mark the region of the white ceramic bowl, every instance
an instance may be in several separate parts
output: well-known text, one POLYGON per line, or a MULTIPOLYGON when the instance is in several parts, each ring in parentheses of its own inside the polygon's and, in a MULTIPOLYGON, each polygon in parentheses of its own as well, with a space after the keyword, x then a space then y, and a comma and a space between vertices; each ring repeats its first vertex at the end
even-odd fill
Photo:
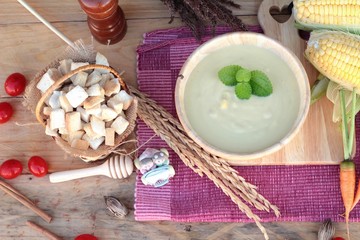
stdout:
MULTIPOLYGON (((175 101, 177 113, 181 123, 189 136, 204 149, 210 153, 231 161, 259 158, 266 156, 277 151, 287 144, 298 132, 304 122, 308 112, 310 103, 310 89, 307 75, 301 63, 295 55, 276 41, 269 38, 261 34, 244 32, 242 33, 233 33, 222 35, 211 40, 202 45, 192 53, 183 66, 177 80, 175 94, 175 101), (223 56, 216 59, 214 65, 216 69, 212 69, 211 65, 206 71, 212 71, 212 76, 216 74, 220 66, 225 66, 231 64, 237 64, 233 55, 231 61, 225 56, 221 55, 221 51, 228 51, 232 48, 239 48, 239 44, 249 48, 256 48, 265 49, 275 54, 285 65, 294 78, 289 77, 289 81, 294 81, 295 91, 299 97, 293 119, 289 124, 289 128, 280 139, 275 140, 268 146, 254 150, 243 150, 235 151, 226 149, 208 141, 200 134, 193 127, 186 111, 185 97, 189 80, 194 72, 198 72, 198 77, 200 69, 196 67, 206 59, 210 59, 213 54, 219 54, 215 56, 223 56)), ((239 52, 239 59, 246 59, 247 56, 241 56, 242 52, 239 52)), ((279 109, 285 113, 287 115, 287 109, 279 109)), ((221 124, 231 124, 228 122, 221 122, 221 124)), ((262 60, 261 57, 258 58, 259 64, 262 60)), ((257 66, 249 66, 254 70, 257 66)), ((274 92, 278 90, 274 86, 274 92)), ((242 102, 248 100, 238 100, 242 102)), ((193 87, 197 85, 189 85, 193 87)))

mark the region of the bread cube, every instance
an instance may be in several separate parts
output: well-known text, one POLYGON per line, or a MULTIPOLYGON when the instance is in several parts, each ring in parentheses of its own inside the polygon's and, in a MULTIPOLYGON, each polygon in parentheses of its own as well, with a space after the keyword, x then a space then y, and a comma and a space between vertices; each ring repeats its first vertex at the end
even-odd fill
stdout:
POLYGON ((105 136, 106 132, 105 131, 105 122, 95 116, 91 116, 90 118, 90 122, 92 130, 98 135, 103 136, 105 136))
POLYGON ((118 116, 117 112, 111 108, 110 108, 106 105, 101 105, 101 111, 102 109, 101 115, 101 119, 105 121, 106 122, 110 121, 114 119, 118 116))
POLYGON ((99 84, 102 88, 104 86, 106 82, 115 77, 114 76, 112 73, 106 73, 101 75, 102 79, 100 80, 99 84))
POLYGON ((64 96, 63 94, 59 96, 59 100, 61 108, 65 110, 64 111, 67 113, 68 112, 72 112, 73 110, 73 108, 69 102, 65 95, 64 96))
MULTIPOLYGON (((71 65, 70 71, 71 69, 71 71, 83 66, 89 65, 89 63, 87 62, 72 62, 71 65)), ((74 82, 74 78, 75 79, 77 74, 71 77, 72 82, 73 80, 74 82)))
POLYGON ((43 113, 45 116, 49 116, 52 110, 52 108, 50 107, 44 107, 43 109, 43 113))
POLYGON ((65 126, 65 111, 62 109, 53 109, 50 114, 50 129, 53 130, 66 127, 65 126))
POLYGON ((116 118, 113 123, 112 122, 111 128, 115 129, 116 133, 120 135, 125 131, 129 124, 129 123, 124 117, 120 116, 116 118))
POLYGON ((69 133, 82 129, 81 116, 79 112, 68 112, 70 113, 66 113, 66 127, 69 133))
POLYGON ((73 84, 76 86, 80 86, 84 88, 86 84, 86 82, 88 78, 88 73, 84 72, 80 72, 76 74, 72 80, 73 84))
POLYGON ((97 83, 98 84, 95 84, 91 86, 86 90, 89 96, 97 96, 104 97, 105 92, 103 88, 97 83))
POLYGON ((37 84, 36 87, 38 89, 43 93, 44 93, 54 84, 56 80, 58 80, 61 76, 60 72, 56 69, 55 68, 52 68, 48 69, 46 73, 45 73, 37 84))
POLYGON ((89 87, 95 84, 100 82, 102 78, 101 74, 98 70, 94 70, 88 77, 87 81, 85 86, 88 87, 89 87))
POLYGON ((61 92, 59 91, 54 91, 50 97, 49 100, 49 106, 54 109, 59 108, 61 107, 59 99, 60 95, 61 97, 61 92))
POLYGON ((80 106, 76 108, 76 111, 79 112, 82 120, 83 121, 87 123, 88 123, 90 119, 90 115, 85 109, 80 106))
POLYGON ((87 141, 90 145, 90 146, 93 150, 97 150, 102 143, 104 142, 105 138, 106 137, 102 137, 104 136, 98 138, 92 139, 86 134, 83 136, 83 140, 87 141))
POLYGON ((69 133, 66 127, 62 127, 64 128, 59 128, 58 132, 59 130, 59 134, 64 135, 64 134, 68 135, 69 133))
POLYGON ((87 114, 98 117, 99 119, 101 116, 101 112, 102 112, 101 108, 100 103, 91 108, 85 110, 87 114))
POLYGON ((107 103, 108 106, 110 107, 118 113, 118 114, 123 111, 123 107, 124 105, 119 99, 114 96, 114 97, 109 99, 107 103))
POLYGON ((58 134, 56 130, 52 130, 50 127, 50 123, 49 119, 48 119, 45 129, 45 134, 51 136, 58 136, 58 134))
POLYGON ((84 101, 83 106, 86 109, 92 108, 96 106, 105 100, 103 97, 97 96, 91 96, 93 97, 89 97, 84 101))
POLYGON ((60 64, 58 68, 59 72, 63 75, 64 75, 70 72, 71 70, 72 59, 64 59, 60 61, 60 64))
POLYGON ((71 90, 65 95, 67 99, 73 108, 77 108, 80 105, 87 99, 88 95, 84 89, 80 86, 76 86, 75 88, 71 90))
POLYGON ((112 79, 106 82, 104 86, 105 94, 106 96, 110 97, 111 95, 119 93, 120 89, 121 89, 120 84, 118 78, 113 78, 115 79, 112 79))
MULTIPOLYGON (((97 51, 96 58, 96 64, 105 65, 105 66, 109 66, 109 63, 106 57, 100 53, 98 52, 97 51)), ((104 73, 109 73, 109 70, 102 69, 98 69, 99 72, 104 73)))
POLYGON ((115 129, 111 128, 106 128, 105 131, 106 131, 105 140, 105 145, 110 146, 114 146, 115 144, 115 129))
POLYGON ((85 131, 81 130, 77 130, 79 131, 74 131, 69 133, 69 142, 71 142, 72 144, 73 140, 78 139, 82 139, 82 138, 85 133, 85 131))
POLYGON ((93 130, 90 124, 91 123, 86 123, 88 124, 84 124, 83 128, 86 134, 85 135, 89 136, 90 139, 95 139, 101 137, 101 135, 96 134, 93 130))

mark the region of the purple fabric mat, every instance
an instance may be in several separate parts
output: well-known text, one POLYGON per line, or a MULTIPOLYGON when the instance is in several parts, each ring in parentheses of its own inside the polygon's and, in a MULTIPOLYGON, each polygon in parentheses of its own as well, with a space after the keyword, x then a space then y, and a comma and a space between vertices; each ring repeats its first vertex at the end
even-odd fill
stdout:
MULTIPOLYGON (((326 218, 330 218, 336 221, 344 221, 339 215, 344 212, 339 187, 338 166, 254 166, 250 167, 236 167, 240 174, 249 182, 258 186, 258 191, 271 202, 279 207, 282 214, 277 220, 273 214, 253 210, 264 221, 322 221, 326 218)), ((159 138, 155 137, 142 148, 140 152, 147 147, 159 148, 166 146, 170 153, 171 164, 175 167, 176 175, 169 184, 161 188, 155 188, 142 185, 139 174, 136 181, 135 212, 135 218, 140 221, 157 220, 219 222, 251 222, 237 207, 231 200, 206 177, 202 178, 185 166, 175 153, 159 138)), ((178 73, 187 57, 201 44, 191 37, 190 31, 186 28, 178 28, 151 32, 144 35, 144 44, 138 47, 138 77, 139 89, 143 92, 148 94, 171 113, 176 116, 173 94, 178 73)), ((138 121, 138 132, 139 146, 155 135, 142 121, 138 121)), ((351 214, 351 221, 360 221, 360 205, 358 205, 351 214)), ((220 27, 215 30, 217 35, 229 32, 227 28, 220 27)), ((359 163, 360 148, 357 149, 355 162, 359 163)), ((250 31, 261 32, 260 27, 250 27, 250 31)), ((355 122, 358 130, 360 127, 360 118, 355 122)), ((211 38, 210 31, 204 40, 211 38)), ((360 134, 355 139, 359 145, 360 134)))

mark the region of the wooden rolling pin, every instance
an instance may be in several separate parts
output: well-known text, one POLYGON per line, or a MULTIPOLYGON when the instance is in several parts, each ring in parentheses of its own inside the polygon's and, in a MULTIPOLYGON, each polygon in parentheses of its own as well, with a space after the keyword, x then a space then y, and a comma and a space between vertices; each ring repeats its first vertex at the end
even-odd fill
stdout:
POLYGON ((101 165, 94 167, 82 169, 72 170, 53 173, 49 175, 50 182, 55 183, 67 181, 81 178, 93 176, 102 175, 115 179, 120 179, 129 177, 132 173, 134 168, 133 161, 130 157, 121 155, 117 155, 112 157, 101 165))

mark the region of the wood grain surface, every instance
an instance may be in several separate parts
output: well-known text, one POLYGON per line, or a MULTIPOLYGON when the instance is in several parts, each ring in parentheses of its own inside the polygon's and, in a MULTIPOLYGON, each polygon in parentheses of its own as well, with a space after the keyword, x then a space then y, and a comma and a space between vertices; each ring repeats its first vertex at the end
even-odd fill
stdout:
MULTIPOLYGON (((12 198, 0 191, 0 240, 41 240, 46 238, 39 235, 26 226, 26 221, 30 220, 47 228, 65 239, 72 239, 80 233, 93 233, 102 240, 129 239, 248 239, 254 240, 264 239, 254 224, 242 223, 180 223, 160 221, 156 222, 136 222, 131 210, 130 216, 122 220, 116 219, 105 208, 103 196, 110 195, 118 197, 133 211, 134 199, 134 174, 130 179, 115 180, 104 177, 94 177, 57 184, 50 184, 48 178, 36 178, 29 174, 26 167, 28 158, 33 155, 43 156, 49 163, 51 172, 86 167, 98 164, 88 164, 64 154, 49 137, 45 136, 41 127, 35 123, 35 117, 21 105, 22 97, 10 98, 5 93, 3 87, 0 87, 0 101, 8 101, 15 107, 15 114, 10 122, 0 125, 0 162, 10 158, 17 158, 24 163, 24 175, 8 182, 36 202, 36 204, 54 217, 53 223, 46 223, 12 198)), ((2 86, 7 76, 14 72, 21 72, 30 80, 34 74, 45 66, 52 60, 66 47, 65 43, 49 30, 14 0, 2 0, 0 11, 0 85, 2 86)), ((110 63, 119 70, 125 70, 125 77, 129 84, 136 85, 136 48, 141 42, 143 32, 183 25, 177 18, 172 25, 168 24, 170 14, 160 0, 122 0, 118 2, 124 10, 128 25, 128 31, 125 37, 120 43, 108 47, 95 42, 95 47, 109 58, 110 63)), ((83 39, 86 43, 91 43, 91 36, 87 27, 86 18, 77 1, 71 0, 56 1, 28 0, 27 2, 56 27, 72 40, 83 39)), ((268 231, 271 239, 292 240, 315 239, 319 223, 283 223, 275 222, 264 224, 268 231)), ((256 13, 261 1, 238 1, 243 8, 234 12, 247 24, 258 24, 256 13)), ((360 235, 360 223, 352 223, 350 227, 354 237, 360 235)), ((346 236, 344 224, 336 224, 338 235, 346 236)))

